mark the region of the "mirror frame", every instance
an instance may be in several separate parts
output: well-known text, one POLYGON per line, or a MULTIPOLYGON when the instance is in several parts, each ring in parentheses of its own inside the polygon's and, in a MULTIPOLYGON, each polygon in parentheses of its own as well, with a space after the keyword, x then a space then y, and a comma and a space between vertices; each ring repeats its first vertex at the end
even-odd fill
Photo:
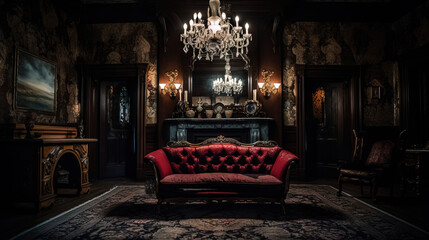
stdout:
MULTIPOLYGON (((189 62, 188 71, 188 76, 184 79, 187 79, 188 101, 190 106, 192 106, 193 86, 193 73, 195 69, 195 62, 197 61, 204 62, 202 68, 203 69, 212 69, 216 71, 221 71, 219 70, 225 71, 225 60, 216 57, 213 61, 217 61, 215 62, 204 60, 199 60, 190 58, 189 62)), ((253 84, 252 77, 252 73, 251 69, 250 60, 247 55, 241 53, 239 57, 233 56, 230 61, 231 71, 238 70, 247 70, 247 92, 248 90, 247 100, 252 100, 252 88, 253 90, 252 82, 253 84), (239 61, 243 61, 245 67, 237 66, 239 61)), ((213 103, 213 105, 215 104, 217 103, 213 103)))

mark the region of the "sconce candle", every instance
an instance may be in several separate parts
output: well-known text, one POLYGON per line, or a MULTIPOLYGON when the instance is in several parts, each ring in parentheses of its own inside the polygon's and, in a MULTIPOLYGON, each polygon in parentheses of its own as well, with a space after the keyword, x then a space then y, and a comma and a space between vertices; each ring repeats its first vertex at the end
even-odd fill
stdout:
POLYGON ((257 100, 257 89, 253 89, 253 100, 257 100))
POLYGON ((184 92, 184 101, 187 102, 188 102, 188 92, 186 89, 184 92))

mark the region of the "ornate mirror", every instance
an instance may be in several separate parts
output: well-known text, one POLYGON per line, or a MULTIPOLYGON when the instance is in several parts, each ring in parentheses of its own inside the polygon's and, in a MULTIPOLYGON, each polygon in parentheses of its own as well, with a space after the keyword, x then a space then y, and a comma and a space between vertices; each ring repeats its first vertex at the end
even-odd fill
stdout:
POLYGON ((232 57, 228 59, 220 59, 216 58, 212 61, 204 60, 195 61, 191 70, 189 81, 190 99, 191 104, 195 106, 201 97, 202 102, 212 106, 220 102, 226 106, 230 105, 241 106, 245 104, 246 101, 252 97, 252 82, 249 64, 240 56, 238 57, 232 57), (226 77, 225 74, 230 75, 230 77, 226 77))

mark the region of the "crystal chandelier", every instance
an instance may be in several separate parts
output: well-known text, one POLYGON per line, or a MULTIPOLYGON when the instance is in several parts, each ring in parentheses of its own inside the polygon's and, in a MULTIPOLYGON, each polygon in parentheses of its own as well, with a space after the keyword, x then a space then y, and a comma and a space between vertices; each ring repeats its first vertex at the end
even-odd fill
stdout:
POLYGON ((249 53, 247 48, 253 36, 248 32, 249 26, 248 22, 245 25, 245 34, 239 23, 239 17, 235 16, 235 26, 232 25, 224 12, 220 13, 220 0, 210 0, 207 12, 207 27, 204 23, 201 12, 193 14, 193 18, 189 22, 189 31, 186 23, 183 25, 184 29, 184 33, 179 36, 184 45, 183 49, 186 54, 191 47, 193 54, 193 59, 198 58, 199 61, 202 58, 212 61, 214 56, 219 56, 221 59, 228 55, 232 55, 233 47, 237 56, 249 53))
POLYGON ((215 94, 219 95, 223 93, 224 93, 228 96, 236 95, 237 94, 241 94, 243 90, 243 84, 242 80, 237 80, 237 78, 232 78, 231 73, 231 68, 229 63, 230 59, 228 55, 224 57, 226 61, 225 70, 225 81, 221 78, 217 78, 217 79, 213 81, 213 90, 215 94))

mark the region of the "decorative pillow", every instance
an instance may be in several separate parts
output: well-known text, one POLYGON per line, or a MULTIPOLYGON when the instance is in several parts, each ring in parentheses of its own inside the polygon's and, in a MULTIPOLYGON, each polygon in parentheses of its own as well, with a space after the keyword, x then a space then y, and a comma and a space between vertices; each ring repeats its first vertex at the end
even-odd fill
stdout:
POLYGON ((384 140, 386 141, 379 141, 374 143, 371 150, 369 155, 366 161, 366 165, 377 166, 381 166, 381 165, 389 163, 394 147, 395 144, 388 140, 384 140))

